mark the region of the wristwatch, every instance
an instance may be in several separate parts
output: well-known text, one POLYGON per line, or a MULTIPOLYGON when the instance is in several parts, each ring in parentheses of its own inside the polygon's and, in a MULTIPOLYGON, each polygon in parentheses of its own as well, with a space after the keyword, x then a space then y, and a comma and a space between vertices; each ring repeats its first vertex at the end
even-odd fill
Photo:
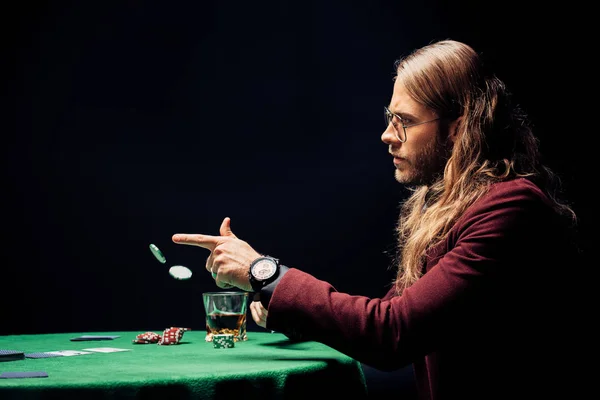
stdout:
POLYGON ((278 277, 280 268, 279 260, 273 257, 267 256, 260 256, 251 263, 249 271, 249 281, 254 292, 258 292, 266 285, 273 281, 278 277))

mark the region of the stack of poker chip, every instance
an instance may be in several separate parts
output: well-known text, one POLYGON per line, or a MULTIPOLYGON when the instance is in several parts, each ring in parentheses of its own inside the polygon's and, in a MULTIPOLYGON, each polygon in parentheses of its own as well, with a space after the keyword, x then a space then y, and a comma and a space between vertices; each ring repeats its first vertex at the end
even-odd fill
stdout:
POLYGON ((161 338, 161 336, 153 332, 146 332, 136 336, 136 337, 133 341, 133 343, 138 344, 143 344, 158 343, 161 338))
POLYGON ((170 345, 179 344, 183 336, 184 332, 190 330, 189 328, 170 327, 172 328, 165 329, 162 336, 158 342, 158 345, 170 345))
POLYGON ((212 336, 213 347, 216 348, 233 348, 234 346, 234 335, 232 334, 216 334, 212 336))
POLYGON ((133 342, 133 343, 138 344, 143 344, 156 343, 159 345, 175 345, 180 343, 182 339, 183 335, 185 331, 190 331, 190 328, 171 327, 164 330, 162 336, 154 332, 147 332, 137 335, 133 342))

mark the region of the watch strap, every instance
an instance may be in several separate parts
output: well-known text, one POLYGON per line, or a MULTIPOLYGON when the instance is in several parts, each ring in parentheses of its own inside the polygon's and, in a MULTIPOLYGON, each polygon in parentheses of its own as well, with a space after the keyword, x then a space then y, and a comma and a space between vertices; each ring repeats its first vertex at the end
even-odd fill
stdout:
POLYGON ((277 277, 272 281, 264 286, 259 292, 259 299, 264 308, 268 309, 271 298, 277 286, 283 277, 288 271, 289 267, 280 264, 279 269, 279 273, 277 277))

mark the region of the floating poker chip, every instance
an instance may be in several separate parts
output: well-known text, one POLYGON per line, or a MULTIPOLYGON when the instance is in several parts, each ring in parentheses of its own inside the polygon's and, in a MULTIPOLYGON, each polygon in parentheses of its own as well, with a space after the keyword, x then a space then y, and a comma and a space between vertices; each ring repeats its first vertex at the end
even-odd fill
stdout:
POLYGON ((166 264, 166 258, 157 246, 153 244, 150 244, 149 247, 152 253, 158 261, 164 264, 165 262, 166 264))
POLYGON ((176 266, 172 266, 169 270, 170 275, 176 279, 180 280, 184 280, 189 279, 192 275, 192 271, 188 268, 184 266, 180 265, 174 265, 176 266))

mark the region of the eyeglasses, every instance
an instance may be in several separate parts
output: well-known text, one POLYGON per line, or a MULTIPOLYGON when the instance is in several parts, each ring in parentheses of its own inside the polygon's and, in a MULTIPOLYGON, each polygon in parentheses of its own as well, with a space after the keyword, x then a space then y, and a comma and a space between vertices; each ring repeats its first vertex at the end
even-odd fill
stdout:
POLYGON ((407 136, 406 129, 410 127, 419 125, 435 121, 441 119, 440 117, 426 121, 408 124, 399 116, 391 112, 388 107, 384 106, 384 115, 386 123, 386 129, 390 123, 393 125, 396 135, 399 141, 403 143, 407 141, 407 136), (402 126, 402 130, 399 129, 398 125, 402 126))

